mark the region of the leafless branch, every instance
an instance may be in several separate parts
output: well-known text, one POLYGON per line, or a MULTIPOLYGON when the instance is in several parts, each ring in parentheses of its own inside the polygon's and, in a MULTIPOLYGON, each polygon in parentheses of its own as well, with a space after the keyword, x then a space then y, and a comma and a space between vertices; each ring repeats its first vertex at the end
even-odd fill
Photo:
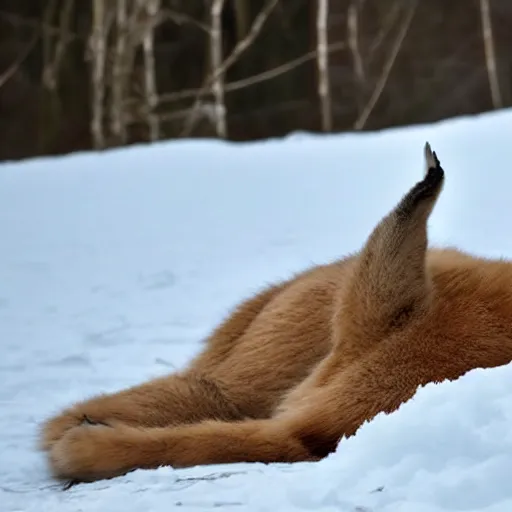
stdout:
POLYGON ((372 94, 362 112, 354 124, 354 129, 359 131, 363 129, 367 121, 379 99, 385 86, 392 68, 409 28, 415 12, 418 0, 409 0, 407 11, 396 37, 387 60, 383 68, 380 76, 376 84, 372 94))
MULTIPOLYGON (((232 82, 225 86, 225 91, 229 92, 237 90, 266 81, 284 74, 296 68, 305 63, 318 57, 318 51, 314 50, 302 56, 274 68, 247 78, 232 82)), ((346 42, 331 43, 327 48, 327 53, 334 53, 346 49, 346 42)))
POLYGON ((14 75, 19 69, 32 50, 33 50, 39 38, 39 34, 37 32, 29 42, 24 50, 18 57, 0 76, 0 88, 4 86, 14 75))
POLYGON ((363 97, 366 90, 366 83, 365 72, 359 42, 359 16, 360 0, 352 0, 349 6, 347 16, 347 38, 353 61, 355 79, 359 90, 358 98, 363 97))
POLYGON ((165 8, 166 9, 161 9, 160 13, 163 19, 171 20, 175 23, 179 25, 188 24, 194 26, 199 29, 208 34, 210 30, 209 26, 183 13, 181 13, 171 9, 165 8))
MULTIPOLYGON (((269 70, 253 75, 249 77, 225 84, 224 90, 226 93, 242 89, 280 76, 288 72, 313 59, 317 58, 318 52, 314 50, 302 56, 285 63, 269 70)), ((179 101, 190 98, 196 97, 201 89, 187 89, 185 90, 160 95, 159 100, 160 104, 179 101)), ((328 53, 334 53, 346 49, 346 42, 337 42, 329 45, 327 49, 328 53)), ((133 100, 127 100, 126 105, 133 103, 133 100)))
POLYGON ((208 77, 196 96, 196 100, 191 108, 190 112, 181 135, 183 137, 189 136, 192 131, 197 120, 197 112, 200 105, 202 96, 208 91, 213 83, 219 75, 225 74, 228 70, 252 44, 259 34, 270 14, 277 4, 279 0, 267 0, 266 4, 255 19, 246 37, 237 43, 230 55, 226 58, 220 67, 213 74, 208 77))
MULTIPOLYGON (((43 20, 27 18, 17 14, 1 10, 0 11, 0 18, 14 26, 19 27, 28 27, 33 28, 42 32, 46 31, 52 35, 60 36, 62 29, 59 27, 46 22, 46 18, 43 14, 43 20)), ((70 40, 81 39, 85 38, 81 35, 70 31, 69 36, 70 40)))
POLYGON ((380 48, 391 29, 400 12, 401 8, 406 0, 396 0, 391 8, 387 13, 385 17, 378 33, 376 37, 372 43, 368 51, 367 56, 367 66, 371 65, 377 49, 380 48))
POLYGON ((259 34, 270 14, 277 4, 279 0, 267 0, 266 4, 255 19, 246 37, 236 45, 231 54, 226 58, 221 67, 208 81, 210 85, 216 77, 216 75, 225 73, 240 57, 252 44, 259 34))

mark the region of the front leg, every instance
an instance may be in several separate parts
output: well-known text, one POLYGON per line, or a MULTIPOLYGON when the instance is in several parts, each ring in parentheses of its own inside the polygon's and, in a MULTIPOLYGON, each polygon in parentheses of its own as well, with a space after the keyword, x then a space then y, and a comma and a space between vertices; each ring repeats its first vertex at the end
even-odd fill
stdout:
POLYGON ((162 466, 183 467, 199 465, 244 462, 291 462, 319 460, 335 450, 340 439, 354 434, 361 425, 382 411, 390 413, 413 396, 418 385, 428 383, 429 377, 422 365, 405 345, 405 351, 398 346, 409 340, 397 339, 398 345, 391 342, 391 347, 378 351, 364 360, 338 372, 335 351, 331 356, 334 360, 322 370, 330 369, 329 375, 324 374, 318 387, 309 389, 302 400, 269 419, 230 422, 206 421, 197 424, 162 428, 137 428, 124 425, 103 426, 86 424, 71 430, 53 446, 50 455, 51 468, 56 477, 78 481, 90 481, 118 476, 135 469, 152 469, 162 466))
POLYGON ((293 438, 278 422, 271 420, 249 420, 242 422, 229 422, 209 421, 193 425, 163 428, 135 428, 120 424, 112 427, 103 426, 84 425, 71 430, 53 447, 50 453, 50 464, 55 477, 75 481, 91 481, 119 476, 135 469, 154 469, 161 466, 184 467, 209 464, 244 462, 290 462, 316 460, 297 439, 293 438))
POLYGON ((101 395, 73 405, 43 424, 40 443, 42 449, 48 450, 69 431, 85 423, 103 423, 109 425, 113 422, 121 422, 131 426, 158 427, 198 422, 207 418, 215 418, 229 420, 240 418, 240 412, 217 382, 195 373, 190 372, 183 374, 177 374, 161 378, 112 394, 101 395))

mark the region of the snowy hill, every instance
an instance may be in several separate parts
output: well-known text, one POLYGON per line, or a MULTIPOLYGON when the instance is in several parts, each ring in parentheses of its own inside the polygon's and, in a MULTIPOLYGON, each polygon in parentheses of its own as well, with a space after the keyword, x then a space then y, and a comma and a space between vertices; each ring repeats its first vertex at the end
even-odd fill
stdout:
POLYGON ((376 133, 322 137, 296 135, 286 140, 240 145, 208 141, 174 142, 107 152, 0 165, 0 411, 0 511, 130 512, 201 511, 222 507, 240 511, 271 511, 424 512, 467 511, 504 512, 512 510, 512 366, 470 373, 456 382, 427 386, 397 412, 365 424, 356 436, 341 443, 337 452, 318 464, 273 465, 245 464, 135 472, 114 480, 76 486, 65 492, 49 478, 43 455, 35 449, 38 423, 71 402, 104 391, 113 391, 175 370, 200 349, 200 341, 238 301, 275 279, 281 279, 312 264, 326 262, 359 248, 374 225, 421 175, 423 143, 428 139, 438 153, 447 174, 445 189, 430 221, 430 243, 456 246, 483 255, 511 257, 512 119, 511 111, 431 125, 376 133))

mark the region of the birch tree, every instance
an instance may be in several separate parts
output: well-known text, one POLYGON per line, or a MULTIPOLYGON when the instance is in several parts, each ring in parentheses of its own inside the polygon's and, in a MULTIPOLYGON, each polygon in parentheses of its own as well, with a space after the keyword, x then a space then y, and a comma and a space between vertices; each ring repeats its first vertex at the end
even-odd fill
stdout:
POLYGON ((327 24, 329 7, 328 0, 317 0, 317 57, 318 79, 318 92, 321 108, 321 116, 322 130, 329 133, 332 129, 332 113, 330 89, 328 61, 328 29, 327 24))
POLYGON ((158 115, 156 111, 158 104, 158 94, 154 50, 154 29, 157 24, 157 18, 160 7, 160 0, 142 0, 146 7, 147 20, 142 43, 144 58, 144 78, 147 120, 149 132, 149 139, 154 142, 160 138, 160 125, 158 115))
POLYGON ((211 72, 213 77, 212 90, 214 101, 214 119, 217 136, 225 139, 227 135, 226 114, 224 95, 224 74, 221 69, 223 61, 222 26, 222 13, 224 5, 224 0, 213 0, 212 4, 211 13, 210 46, 211 72))
POLYGON ((106 35, 106 13, 104 0, 93 0, 93 24, 90 43, 91 43, 92 71, 91 75, 92 81, 92 107, 91 130, 93 141, 93 147, 96 149, 101 149, 105 147, 105 138, 103 125, 104 109, 105 87, 105 67, 107 46, 106 35))
POLYGON ((110 109, 111 132, 120 144, 125 144, 127 140, 126 120, 124 113, 124 104, 126 92, 126 79, 128 74, 127 65, 128 30, 127 23, 127 0, 117 0, 116 7, 116 42, 112 60, 112 95, 110 109))
POLYGON ((480 0, 480 4, 482 27, 482 31, 485 54, 486 64, 493 106, 496 109, 502 108, 503 104, 498 77, 495 52, 489 0, 480 0))

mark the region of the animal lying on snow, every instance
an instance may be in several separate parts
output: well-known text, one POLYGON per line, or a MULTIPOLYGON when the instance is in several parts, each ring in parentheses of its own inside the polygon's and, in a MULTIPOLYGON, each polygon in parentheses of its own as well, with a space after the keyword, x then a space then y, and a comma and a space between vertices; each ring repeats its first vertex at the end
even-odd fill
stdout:
POLYGON ((201 353, 183 371, 113 394, 96 397, 74 405, 44 424, 41 442, 55 477, 75 481, 90 481, 117 476, 138 468, 174 467, 247 461, 272 462, 316 461, 335 450, 341 437, 353 435, 362 424, 381 412, 391 413, 415 394, 418 386, 459 377, 473 368, 501 366, 512 361, 512 262, 479 258, 454 249, 427 248, 427 222, 443 187, 445 173, 428 143, 425 148, 426 174, 375 227, 360 252, 330 264, 311 268, 290 280, 270 287, 241 303, 209 336, 201 353))

